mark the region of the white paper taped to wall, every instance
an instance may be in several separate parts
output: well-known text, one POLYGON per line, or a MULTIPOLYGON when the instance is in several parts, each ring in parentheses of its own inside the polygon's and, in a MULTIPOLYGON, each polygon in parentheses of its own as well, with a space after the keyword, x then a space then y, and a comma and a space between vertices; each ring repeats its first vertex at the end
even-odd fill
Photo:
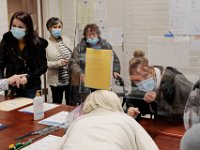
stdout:
POLYGON ((186 75, 187 78, 193 82, 195 82, 199 79, 200 71, 200 56, 199 58, 200 52, 200 48, 199 50, 200 42, 200 38, 196 36, 173 37, 173 38, 166 37, 160 36, 150 36, 148 42, 148 55, 149 63, 152 65, 171 66, 176 68, 186 75))
POLYGON ((171 66, 180 67, 189 67, 189 59, 190 43, 190 39, 187 35, 187 37, 179 37, 169 38, 158 36, 151 36, 153 37, 149 37, 148 46, 148 53, 149 63, 153 65, 171 66))
POLYGON ((178 35, 200 35, 200 1, 198 0, 170 0, 169 3, 169 24, 170 32, 171 30, 173 34, 178 35))

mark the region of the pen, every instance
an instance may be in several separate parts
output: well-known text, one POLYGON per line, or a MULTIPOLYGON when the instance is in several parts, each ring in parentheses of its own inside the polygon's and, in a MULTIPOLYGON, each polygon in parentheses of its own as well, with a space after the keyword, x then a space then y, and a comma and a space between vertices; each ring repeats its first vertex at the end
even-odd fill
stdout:
POLYGON ((39 134, 45 130, 47 130, 52 126, 49 126, 42 128, 38 130, 30 132, 24 135, 17 137, 16 140, 22 140, 27 137, 37 134, 39 134))

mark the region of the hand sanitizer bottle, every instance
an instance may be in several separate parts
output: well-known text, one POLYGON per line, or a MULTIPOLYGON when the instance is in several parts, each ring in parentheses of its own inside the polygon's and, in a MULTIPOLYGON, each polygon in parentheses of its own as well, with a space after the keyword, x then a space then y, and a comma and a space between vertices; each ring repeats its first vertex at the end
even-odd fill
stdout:
POLYGON ((43 98, 40 93, 40 91, 39 89, 36 93, 36 95, 34 99, 33 100, 34 115, 34 120, 38 120, 44 118, 43 103, 43 98))

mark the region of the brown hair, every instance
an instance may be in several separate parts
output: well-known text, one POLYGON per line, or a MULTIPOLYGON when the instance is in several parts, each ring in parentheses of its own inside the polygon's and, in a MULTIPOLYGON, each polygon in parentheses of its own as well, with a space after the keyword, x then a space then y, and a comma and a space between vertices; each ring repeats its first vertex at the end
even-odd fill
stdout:
POLYGON ((18 11, 16 12, 15 12, 11 18, 10 23, 10 28, 9 26, 10 31, 13 23, 14 18, 15 19, 18 19, 19 20, 26 25, 27 29, 26 28, 26 33, 25 37, 26 43, 31 44, 28 46, 32 47, 36 45, 42 41, 40 40, 38 35, 36 31, 34 30, 33 23, 31 16, 29 13, 30 12, 24 11, 18 11))
POLYGON ((101 33, 98 26, 95 24, 87 24, 84 29, 83 31, 83 35, 85 38, 88 31, 89 30, 97 33, 99 37, 101 33))
POLYGON ((136 59, 140 58, 141 60, 142 62, 143 60, 143 65, 149 66, 148 65, 148 60, 145 56, 144 52, 140 49, 136 49, 133 53, 133 58, 129 61, 129 65, 132 63, 136 63, 135 59, 136 59))
POLYGON ((152 72, 152 67, 148 66, 148 60, 145 56, 144 52, 142 50, 138 49, 136 50, 135 50, 133 54, 133 58, 129 61, 129 73, 131 76, 131 71, 134 70, 136 70, 139 66, 140 64, 141 66, 141 68, 146 71, 148 72, 152 72))
POLYGON ((59 18, 55 17, 50 17, 52 18, 49 18, 46 24, 47 30, 48 30, 53 26, 59 24, 57 23, 61 23, 62 27, 63 25, 63 23, 59 18))

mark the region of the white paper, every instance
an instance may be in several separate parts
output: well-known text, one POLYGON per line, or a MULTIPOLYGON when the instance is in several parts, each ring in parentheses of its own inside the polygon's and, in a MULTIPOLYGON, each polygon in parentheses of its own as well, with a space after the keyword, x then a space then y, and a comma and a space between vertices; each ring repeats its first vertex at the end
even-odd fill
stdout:
POLYGON ((83 29, 84 28, 86 24, 90 23, 94 23, 94 16, 95 18, 94 11, 94 1, 92 0, 80 0, 82 1, 78 1, 78 11, 77 9, 78 17, 78 21, 80 29, 83 29))
POLYGON ((123 40, 123 32, 122 28, 119 28, 115 27, 117 28, 112 27, 114 28, 109 28, 108 35, 109 33, 109 39, 108 40, 112 46, 122 46, 123 40))
POLYGON ((176 36, 172 38, 160 36, 151 36, 150 38, 149 36, 148 49, 148 55, 149 63, 152 65, 171 66, 176 68, 185 75, 188 79, 194 83, 195 82, 199 79, 200 62, 199 59, 200 51, 198 46, 200 41, 199 37, 192 37, 192 39, 188 36, 182 36, 176 37, 176 36))
POLYGON ((49 147, 51 146, 49 145, 54 145, 57 141, 61 139, 61 137, 52 135, 49 135, 40 140, 22 149, 25 150, 44 150, 48 148, 49 147))
POLYGON ((171 38, 156 36, 154 37, 149 37, 148 48, 148 54, 149 63, 153 65, 169 66, 180 67, 188 68, 189 66, 189 57, 190 45, 190 41, 189 37, 177 37, 171 38))
MULTIPOLYGON (((51 109, 58 107, 60 105, 49 103, 43 103, 43 111, 45 112, 51 109)), ((17 111, 28 113, 33 113, 34 112, 33 109, 33 105, 30 106, 19 110, 17 111)))
POLYGON ((95 20, 98 21, 106 21, 107 19, 107 1, 103 0, 96 0, 95 7, 95 20))
POLYGON ((109 40, 109 36, 108 29, 104 26, 99 25, 99 26, 101 33, 101 37, 106 40, 108 41, 109 40))
POLYGON ((5 111, 10 111, 21 107, 32 103, 33 101, 33 99, 21 97, 13 99, 10 100, 7 100, 0 102, 0 110, 5 111))
MULTIPOLYGON (((200 52, 200 36, 191 36, 191 51, 194 52, 200 52)), ((199 57, 198 53, 196 56, 199 57)))
POLYGON ((56 126, 60 126, 64 128, 65 128, 65 125, 66 119, 69 113, 65 111, 62 111, 49 117, 45 119, 40 121, 39 123, 42 124, 56 126))
POLYGON ((113 27, 111 28, 107 28, 104 26, 100 24, 101 36, 103 38, 107 41, 113 46, 122 46, 123 40, 123 32, 122 28, 113 27))
POLYGON ((170 16, 169 23, 169 27, 173 34, 178 35, 200 35, 200 1, 198 0, 170 0, 169 15, 170 16))

